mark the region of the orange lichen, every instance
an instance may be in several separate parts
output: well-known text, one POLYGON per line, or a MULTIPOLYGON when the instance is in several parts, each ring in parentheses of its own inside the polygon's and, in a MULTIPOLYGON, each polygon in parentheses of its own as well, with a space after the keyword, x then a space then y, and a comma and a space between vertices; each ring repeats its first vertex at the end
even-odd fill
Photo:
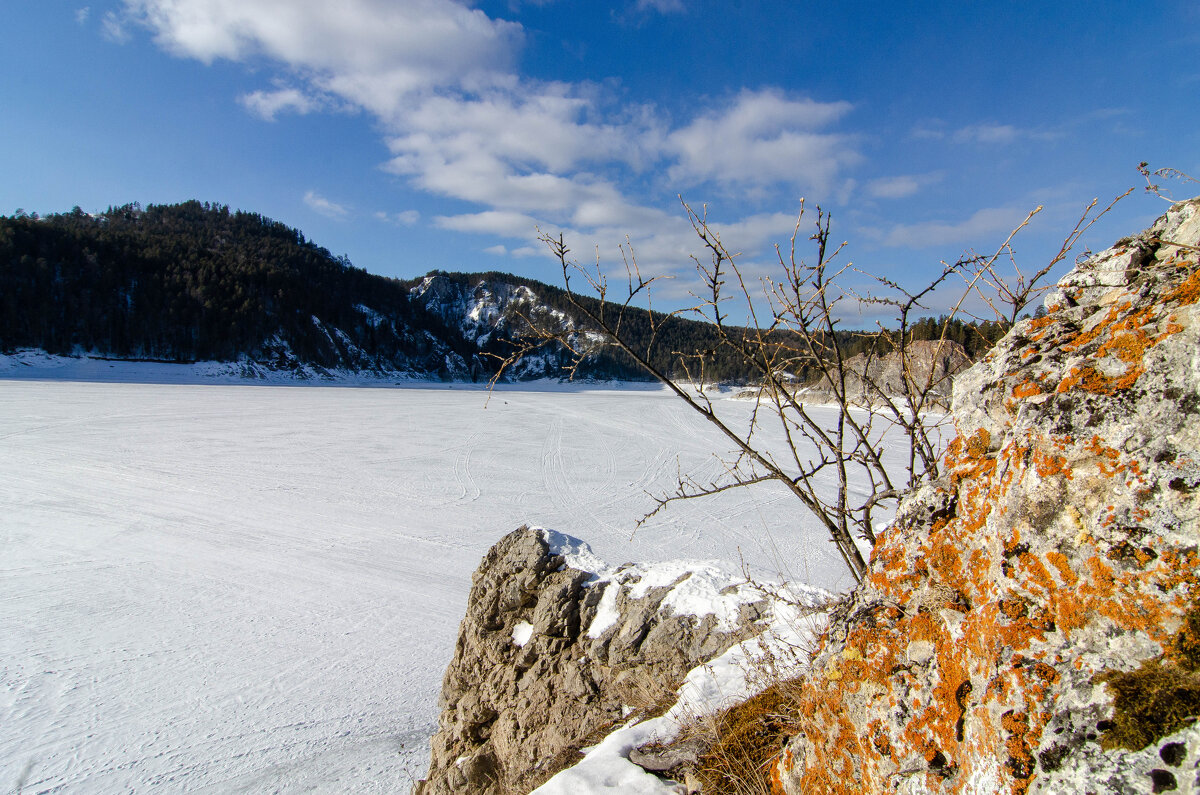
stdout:
POLYGON ((1027 791, 1030 781, 1036 768, 1036 764, 1032 752, 1032 746, 1027 737, 1030 733, 1028 714, 1014 710, 1005 713, 1001 719, 1001 725, 1008 735, 1005 745, 1008 756, 1005 763, 1014 780, 1013 792, 1019 795, 1027 791))
MULTIPOLYGON (((1119 451, 1109 446, 1097 435, 1093 435, 1092 439, 1085 445, 1086 449, 1098 458, 1097 465, 1103 475, 1111 477, 1125 470, 1125 466, 1121 462, 1121 455, 1119 451)), ((1109 506, 1110 511, 1113 506, 1109 506)))
POLYGON ((1072 587, 1078 582, 1078 576, 1071 570, 1070 563, 1067 557, 1059 552, 1050 552, 1046 554, 1047 560, 1059 571, 1060 577, 1065 586, 1072 587))
MULTIPOLYGON (((1181 306, 1191 305, 1200 301, 1200 270, 1195 270, 1186 280, 1177 287, 1168 292, 1163 298, 1163 302, 1174 302, 1181 306)), ((1197 263, 1188 263, 1194 268, 1197 263)))
POLYGON ((968 438, 956 437, 947 448, 946 464, 955 485, 966 479, 976 480, 990 473, 995 467, 995 458, 989 455, 991 441, 990 432, 986 429, 980 428, 968 438))
POLYGON ((1017 399, 1021 399, 1039 395, 1044 393, 1044 390, 1038 382, 1028 378, 1012 390, 1012 396, 1017 399))
POLYGON ((1035 470, 1040 478, 1047 478, 1058 475, 1062 475, 1068 479, 1072 479, 1072 473, 1067 464, 1066 456, 1034 450, 1032 456, 1035 470))
POLYGON ((1084 351, 1094 345, 1095 349, 1087 353, 1085 362, 1073 366, 1057 387, 1056 392, 1063 393, 1076 389, 1099 394, 1111 394, 1131 388, 1144 372, 1144 358, 1147 350, 1184 329, 1168 311, 1166 307, 1187 305, 1200 300, 1200 287, 1196 285, 1198 273, 1193 273, 1185 282, 1167 293, 1162 300, 1134 310, 1132 301, 1124 300, 1109 308, 1101 320, 1059 346, 1066 352, 1084 351), (1104 359, 1114 360, 1124 366, 1123 372, 1110 375, 1100 371, 1095 364, 1104 359), (1153 334, 1155 325, 1162 330, 1153 334))
MULTIPOLYGON (((963 432, 949 446, 945 461, 945 506, 920 533, 881 533, 873 551, 871 572, 857 616, 840 626, 836 645, 823 653, 836 662, 839 678, 816 681, 799 708, 807 748, 803 770, 792 770, 802 791, 839 793, 892 791, 907 774, 898 767, 904 758, 924 758, 926 770, 915 772, 931 792, 960 790, 979 766, 1001 764, 1001 790, 1024 793, 1038 767, 1034 753, 1053 714, 1062 672, 1089 667, 1078 655, 1061 653, 1061 638, 1100 625, 1107 631, 1137 632, 1165 645, 1190 599, 1200 595, 1200 552, 1141 540, 1114 554, 1114 529, 1145 521, 1153 494, 1146 468, 1099 437, 1084 438, 1035 432, 999 440, 986 429, 963 432), (1024 515, 1031 493, 1060 494, 1061 483, 1079 481, 1071 493, 1092 487, 1093 473, 1127 486, 1147 505, 1111 498, 1098 506, 1081 499, 1048 515, 1024 515), (849 716, 845 700, 851 696, 880 715, 860 727, 849 716)), ((1050 333, 1067 338, 1061 349, 1076 355, 1057 385, 1052 370, 1032 375, 1028 367, 1001 377, 1010 397, 1005 406, 1053 391, 1085 390, 1108 396, 1131 387, 1144 372, 1146 352, 1184 329, 1172 308, 1200 300, 1200 274, 1193 273, 1161 301, 1136 304, 1132 292, 1104 309, 1102 317, 1071 337, 1073 325, 1050 316, 1029 321, 1023 333, 1035 342, 1050 333)), ((1020 351, 1020 361, 1041 352, 1035 344, 1020 351)))
MULTIPOLYGON (((1012 389, 1010 397, 1005 400, 1005 407, 1011 413, 1015 412, 1020 401, 1047 393, 1042 383, 1033 379, 1026 379, 1012 389)), ((1024 357, 1032 352, 1032 348, 1021 355, 1024 357)))
POLYGON ((1027 337, 1034 342, 1040 341, 1046 335, 1046 330, 1052 325, 1056 323, 1056 319, 1050 315, 1039 318, 1034 318, 1028 321, 1025 331, 1027 337))

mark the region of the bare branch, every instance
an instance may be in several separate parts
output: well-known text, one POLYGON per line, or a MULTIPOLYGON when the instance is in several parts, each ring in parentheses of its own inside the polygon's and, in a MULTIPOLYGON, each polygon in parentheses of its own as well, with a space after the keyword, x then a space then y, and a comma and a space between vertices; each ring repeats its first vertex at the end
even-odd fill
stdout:
POLYGON ((613 301, 598 258, 587 270, 572 259, 562 236, 539 235, 562 267, 564 288, 581 326, 549 326, 527 317, 528 332, 502 362, 496 378, 522 358, 549 345, 569 353, 568 375, 575 376, 583 360, 601 350, 617 350, 664 386, 720 433, 733 449, 718 479, 699 481, 680 471, 674 492, 654 497, 655 507, 637 522, 638 528, 672 503, 773 483, 785 488, 824 529, 856 581, 865 576, 867 566, 858 542, 875 543, 875 520, 889 516, 904 490, 937 478, 941 470, 942 426, 951 376, 967 363, 967 354, 955 339, 965 324, 978 339, 994 339, 995 328, 1008 328, 1042 288, 1041 282, 1095 222, 1128 194, 1128 190, 1095 214, 1096 200, 1088 205, 1054 257, 1033 272, 1021 268, 1011 242, 1043 208, 1032 209, 989 256, 970 254, 942 268, 916 290, 842 260, 847 243, 833 243, 831 216, 818 206, 814 219, 802 204, 787 247, 776 246, 777 276, 752 283, 709 220, 706 206, 697 211, 681 199, 682 208, 705 254, 693 260, 701 287, 692 306, 664 314, 652 310, 651 293, 659 277, 644 276, 630 240, 619 247, 625 271, 625 295, 613 301), (752 379, 749 416, 730 414, 707 392, 719 356, 730 356, 752 379), (662 343, 673 317, 689 316, 709 323, 716 343, 704 350, 671 350, 664 365, 662 343), (892 321, 871 331, 847 332, 840 327, 844 305, 890 310, 892 321), (934 292, 960 285, 942 318, 921 320, 934 292), (741 306, 750 322, 746 326, 730 325, 730 302, 741 306), (980 303, 994 312, 991 327, 967 310, 980 303), (585 299, 573 290, 572 278, 583 278, 591 295, 585 299), (864 277, 872 286, 859 293, 849 277, 864 277), (813 257, 806 261, 799 251, 807 237, 813 257), (814 410, 809 401, 833 405, 833 412, 814 410), (891 463, 901 451, 903 473, 891 463), (635 341, 632 326, 649 330, 635 341))

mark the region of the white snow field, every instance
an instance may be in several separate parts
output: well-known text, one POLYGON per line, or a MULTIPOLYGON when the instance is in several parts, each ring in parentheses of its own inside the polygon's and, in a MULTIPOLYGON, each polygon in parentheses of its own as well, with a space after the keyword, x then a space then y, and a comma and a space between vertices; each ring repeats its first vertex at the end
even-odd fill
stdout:
MULTIPOLYGON (((218 385, 21 379, 11 370, 0 381, 0 789, 6 792, 403 792, 424 773, 442 673, 452 653, 473 570, 494 541, 521 524, 542 525, 585 539, 604 560, 741 559, 756 573, 840 590, 851 585, 833 546, 782 490, 737 491, 674 505, 633 535, 635 522, 653 503, 644 493, 670 490, 678 467, 700 479, 720 472, 712 452, 729 448, 674 398, 658 389, 508 388, 491 396, 478 389, 429 384, 392 388, 218 385)), ((170 365, 124 366, 114 377, 147 372, 149 381, 172 381, 170 365)), ((748 402, 722 400, 729 410, 749 412, 748 402)))

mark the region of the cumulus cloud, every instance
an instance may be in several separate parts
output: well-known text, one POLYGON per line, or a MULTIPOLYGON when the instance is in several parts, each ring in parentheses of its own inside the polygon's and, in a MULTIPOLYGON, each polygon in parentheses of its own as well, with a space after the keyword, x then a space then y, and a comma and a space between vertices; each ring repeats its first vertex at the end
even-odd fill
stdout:
POLYGON ((317 213, 332 219, 342 219, 348 217, 350 211, 344 206, 331 201, 320 195, 313 190, 309 190, 304 195, 303 200, 306 205, 317 213))
POLYGON ((274 121, 278 114, 285 111, 302 115, 310 113, 323 107, 324 103, 320 100, 309 95, 297 88, 283 87, 270 91, 259 90, 240 96, 238 102, 254 115, 266 121, 274 121))
MULTIPOLYGON (((782 188, 793 195, 810 191, 821 193, 852 184, 842 173, 861 159, 856 139, 833 128, 853 108, 848 102, 820 102, 769 89, 743 92, 673 126, 654 106, 630 104, 602 85, 529 80, 514 71, 525 35, 519 24, 489 17, 481 10, 456 0, 135 0, 126 0, 121 21, 149 29, 156 42, 169 52, 209 63, 219 59, 272 64, 279 70, 272 87, 248 93, 238 99, 248 112, 264 119, 345 108, 364 109, 378 120, 391 156, 385 167, 428 193, 476 205, 478 211, 436 218, 438 227, 529 241, 534 227, 563 230, 580 241, 632 239, 654 263, 685 262, 694 247, 691 229, 675 209, 661 210, 643 195, 663 189, 664 176, 674 184, 665 193, 710 182, 745 196, 782 188), (639 183, 638 199, 627 186, 639 183)), ((759 218, 743 220, 746 246, 758 246, 768 232, 791 231, 787 225, 759 218)), ((304 198, 309 207, 329 217, 346 218, 349 210, 310 191, 304 198)), ((665 13, 683 9, 681 0, 642 0, 646 9, 665 13)), ((522 256, 541 250, 536 246, 509 247, 509 255, 522 256)), ((407 217, 394 216, 389 222, 408 223, 407 217)))
POLYGON ((325 0, 125 0, 129 15, 151 29, 157 43, 170 52, 210 63, 218 59, 240 61, 264 55, 306 75, 318 88, 341 96, 388 120, 395 115, 408 95, 457 84, 475 74, 508 71, 519 49, 523 32, 518 24, 489 18, 484 12, 449 0, 342 0, 334 4, 325 0))
POLYGON ((596 113, 594 101, 561 84, 525 85, 506 90, 496 89, 475 97, 437 96, 422 100, 405 114, 403 126, 411 131, 409 138, 399 137, 393 141, 394 148, 420 150, 433 143, 451 159, 482 151, 497 158, 524 166, 561 173, 587 162, 605 163, 615 161, 636 164, 648 159, 652 140, 633 124, 598 122, 586 118, 596 113))
MULTIPOLYGON (((613 181, 584 170, 571 169, 576 158, 592 157, 581 152, 569 152, 567 146, 557 154, 540 154, 525 151, 521 142, 451 130, 447 131, 429 126, 389 140, 394 155, 387 167, 394 172, 410 176, 417 185, 427 191, 489 207, 495 211, 539 216, 543 222, 570 223, 590 227, 640 223, 649 216, 658 217, 654 211, 630 201, 613 181), (556 161, 557 169, 544 168, 548 160, 556 161)), ((585 128, 579 133, 586 137, 590 132, 585 128)))
POLYGON ((845 101, 823 103, 808 99, 792 99, 775 90, 742 91, 730 106, 701 116, 669 135, 667 146, 679 161, 668 171, 671 179, 693 184, 710 180, 726 184, 761 186, 784 182, 810 186, 824 192, 843 168, 861 160, 854 137, 844 134, 819 131, 846 115, 853 107, 845 101))

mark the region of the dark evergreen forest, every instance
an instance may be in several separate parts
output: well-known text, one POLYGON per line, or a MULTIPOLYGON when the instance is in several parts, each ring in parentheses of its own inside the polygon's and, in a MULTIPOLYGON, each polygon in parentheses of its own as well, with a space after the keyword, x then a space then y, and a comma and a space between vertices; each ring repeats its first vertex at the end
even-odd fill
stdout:
POLYGON ((359 366, 384 366, 406 358, 424 359, 434 353, 428 336, 417 332, 427 328, 452 348, 467 353, 464 342, 408 298, 407 284, 367 273, 308 240, 300 232, 252 212, 232 211, 226 206, 191 201, 175 205, 123 205, 92 217, 79 210, 40 218, 19 216, 0 218, 0 348, 35 347, 64 355, 80 350, 115 356, 175 361, 267 359, 279 348, 273 341, 284 340, 298 359, 324 366, 345 364, 349 341, 372 356, 359 366), (355 307, 368 305, 387 321, 379 322, 355 307), (329 332, 330 327, 342 330, 350 340, 329 332))
MULTIPOLYGON (((468 363, 472 377, 489 374, 512 349, 511 338, 520 324, 480 345, 465 338, 453 318, 442 317, 409 296, 415 283, 372 275, 305 238, 299 231, 255 213, 231 210, 223 205, 190 201, 173 205, 122 205, 93 216, 79 210, 41 217, 19 214, 0 218, 0 351, 37 347, 56 354, 88 353, 123 358, 177 361, 248 359, 283 368, 301 362, 323 367, 396 369, 448 378, 447 357, 468 363)), ((650 320, 643 311, 627 315, 623 328, 663 371, 679 376, 691 353, 707 353, 706 376, 718 380, 740 380, 749 375, 736 353, 720 346, 712 326, 688 319, 657 317, 660 326, 651 346, 650 320)), ((545 307, 575 318, 579 315, 564 289, 494 271, 474 274, 437 274, 465 291, 482 282, 528 286, 545 307)), ((610 378, 644 378, 617 350, 592 358, 579 375, 610 378)), ((973 358, 988 348, 1003 330, 954 321, 949 337, 962 343, 973 358)), ((866 347, 870 335, 847 330, 837 340, 849 356, 866 347)), ((942 324, 929 317, 915 326, 916 339, 937 337, 942 324)), ((597 300, 575 297, 597 312, 597 300)))

